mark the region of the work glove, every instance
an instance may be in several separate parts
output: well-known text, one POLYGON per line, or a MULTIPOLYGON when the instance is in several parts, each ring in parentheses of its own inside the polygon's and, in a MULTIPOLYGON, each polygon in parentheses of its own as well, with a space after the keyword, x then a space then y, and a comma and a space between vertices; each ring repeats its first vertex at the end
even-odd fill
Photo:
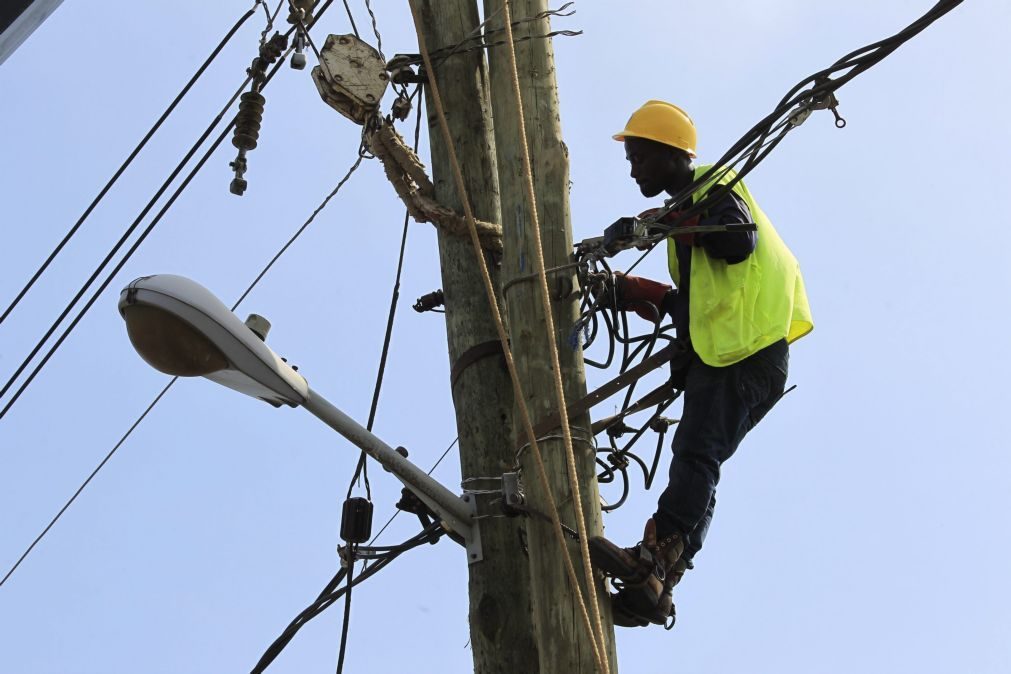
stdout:
POLYGON ((632 310, 640 317, 651 322, 657 321, 665 312, 665 305, 669 302, 668 294, 675 293, 670 285, 644 278, 615 272, 612 278, 614 286, 615 307, 623 311, 632 310))
MULTIPOLYGON (((684 245, 691 246, 696 246, 701 245, 701 239, 705 235, 694 233, 674 234, 675 240, 684 245)), ((678 227, 699 226, 700 216, 697 214, 680 223, 675 228, 675 232, 678 227)), ((681 211, 672 211, 657 222, 662 224, 675 222, 681 215, 681 211)), ((652 208, 642 212, 637 216, 641 219, 646 218, 653 218, 662 209, 658 208, 652 208)), ((655 233, 649 229, 650 234, 655 233)))

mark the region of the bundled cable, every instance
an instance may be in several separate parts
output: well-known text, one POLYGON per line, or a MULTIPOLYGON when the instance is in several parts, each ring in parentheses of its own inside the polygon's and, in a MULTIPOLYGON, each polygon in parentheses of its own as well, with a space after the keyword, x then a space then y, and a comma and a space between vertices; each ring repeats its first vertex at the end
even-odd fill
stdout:
POLYGON ((250 674, 261 674, 270 665, 304 625, 323 612, 356 586, 375 575, 403 553, 419 546, 437 541, 445 532, 437 522, 433 524, 398 546, 390 546, 382 548, 371 548, 364 546, 358 546, 356 555, 369 557, 373 562, 365 567, 360 574, 352 577, 351 559, 346 567, 342 567, 326 585, 315 600, 295 617, 280 635, 267 649, 253 668, 250 674), (347 577, 346 587, 340 587, 347 577))
POLYGON ((841 87, 891 54, 902 45, 959 5, 964 0, 940 0, 925 14, 895 35, 862 47, 843 56, 830 66, 807 77, 792 87, 771 112, 757 123, 715 162, 711 169, 666 201, 664 206, 647 220, 649 227, 664 230, 655 236, 649 248, 627 271, 634 269, 659 243, 672 236, 675 228, 719 202, 784 139, 789 132, 803 124, 813 111, 827 109, 834 112, 836 127, 843 128, 846 122, 837 111, 838 101, 835 94, 841 87), (705 186, 715 183, 730 174, 730 180, 712 189, 696 203, 691 203, 692 195, 705 186), (668 220, 664 218, 676 210, 678 216, 668 220))
MULTIPOLYGON (((802 80, 789 90, 772 111, 750 129, 703 174, 665 202, 665 206, 643 221, 650 235, 643 238, 648 248, 627 271, 631 271, 660 243, 674 235, 675 229, 725 198, 737 183, 760 163, 794 129, 800 126, 815 110, 831 110, 838 128, 843 128, 847 123, 839 113, 836 91, 855 77, 881 61, 903 44, 960 4, 962 0, 941 0, 921 17, 895 35, 850 52, 828 67, 802 80), (700 199, 692 200, 695 194, 714 184, 700 199)), ((607 341, 606 357, 601 361, 585 358, 587 365, 609 369, 620 351, 619 370, 623 374, 637 361, 649 358, 658 340, 672 340, 671 326, 661 327, 661 313, 657 307, 652 331, 641 335, 631 336, 624 313, 618 311, 611 271, 598 250, 577 255, 581 286, 590 291, 584 294, 580 316, 573 327, 572 341, 588 349, 603 332, 607 341)), ((663 435, 673 422, 661 416, 680 393, 674 385, 668 385, 666 393, 659 389, 632 405, 633 385, 629 387, 617 414, 594 425, 594 435, 607 430, 608 446, 598 450, 608 460, 596 459, 603 471, 597 476, 600 483, 614 482, 620 474, 622 482, 620 499, 603 510, 613 510, 625 502, 629 487, 627 469, 633 462, 640 466, 647 490, 652 483, 662 448, 663 435), (650 428, 661 435, 650 467, 630 449, 650 428), (636 428, 625 425, 624 418, 656 406, 648 421, 636 428), (627 433, 633 434, 629 441, 620 446, 617 440, 627 433)))

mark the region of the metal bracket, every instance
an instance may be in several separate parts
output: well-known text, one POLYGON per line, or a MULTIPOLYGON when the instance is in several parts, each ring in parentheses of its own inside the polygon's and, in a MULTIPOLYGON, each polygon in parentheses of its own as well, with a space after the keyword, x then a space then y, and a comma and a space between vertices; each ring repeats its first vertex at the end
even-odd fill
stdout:
POLYGON ((483 552, 481 540, 479 520, 477 518, 477 500, 474 494, 464 494, 461 498, 464 503, 470 508, 472 520, 469 529, 464 535, 466 550, 469 564, 477 563, 483 560, 483 552))
POLYGON ((517 472, 509 472, 502 475, 503 508, 509 511, 513 511, 521 507, 525 504, 525 499, 517 472))
POLYGON ((363 125, 378 111, 380 102, 391 77, 386 73, 386 65, 377 50, 353 35, 331 35, 327 39, 320 53, 320 64, 312 69, 312 77, 324 101, 343 115, 356 123, 363 125))

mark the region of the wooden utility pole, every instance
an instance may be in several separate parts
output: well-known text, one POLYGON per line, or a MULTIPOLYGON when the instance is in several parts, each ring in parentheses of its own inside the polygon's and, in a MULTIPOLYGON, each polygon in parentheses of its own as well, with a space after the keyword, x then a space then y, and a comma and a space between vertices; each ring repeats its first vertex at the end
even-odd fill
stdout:
MULTIPOLYGON (((440 230, 438 235, 449 352, 464 486, 476 490, 499 489, 498 478, 513 465, 515 444, 512 438, 513 392, 470 239, 440 230)), ((537 674, 539 652, 530 623, 530 573, 522 547, 523 519, 490 518, 479 521, 484 560, 469 565, 470 622, 471 644, 476 674, 537 674)), ((479 50, 434 60, 435 74, 447 113, 452 138, 465 178, 467 192, 477 219, 500 223, 499 194, 485 57, 479 50)), ((476 0, 416 0, 421 13, 423 37, 430 51, 452 46, 471 36, 480 22, 476 0)), ((463 214, 462 202, 454 184, 448 154, 429 93, 426 88, 435 197, 439 203, 463 214)), ((477 495, 481 515, 502 513, 493 496, 477 495)), ((486 253, 494 287, 501 288, 499 261, 486 253)))
MULTIPOLYGON (((504 241, 503 279, 509 288, 506 295, 511 341, 531 416, 536 422, 557 409, 552 363, 549 354, 539 283, 528 278, 534 271, 535 242, 526 192, 518 111, 507 45, 490 50, 489 57, 504 241)), ((549 34, 551 25, 546 18, 516 26, 514 41, 546 269, 571 262, 572 234, 568 196, 569 188, 568 153, 562 140, 553 51, 550 39, 520 41, 523 37, 549 34)), ((594 672, 596 667, 590 640, 550 524, 532 519, 527 524, 534 629, 539 644, 540 672, 573 674, 594 672)), ((570 344, 570 331, 579 313, 574 272, 549 277, 555 333, 566 400, 572 403, 586 394, 582 350, 570 344)), ((589 536, 601 533, 602 524, 589 414, 583 414, 571 422, 582 506, 589 536)), ((576 528, 563 444, 556 429, 541 444, 550 486, 564 523, 576 528)), ((609 597, 602 581, 595 582, 603 628, 604 646, 611 672, 617 672, 609 597)), ((529 504, 545 513, 548 508, 529 449, 522 454, 523 479, 529 504)), ((545 0, 515 0, 511 3, 513 20, 530 17, 549 9, 545 0)), ((502 0, 484 0, 485 15, 493 18, 490 29, 503 27, 502 0)), ((570 554, 580 579, 585 577, 577 544, 569 543, 570 554)), ((588 604, 590 595, 584 584, 582 593, 588 604)))

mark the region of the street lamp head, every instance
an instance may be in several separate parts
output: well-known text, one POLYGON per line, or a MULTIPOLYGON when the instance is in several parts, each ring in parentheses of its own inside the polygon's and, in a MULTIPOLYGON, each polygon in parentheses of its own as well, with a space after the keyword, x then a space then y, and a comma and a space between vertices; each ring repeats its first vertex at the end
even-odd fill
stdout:
POLYGON ((201 376, 277 406, 284 404, 295 406, 304 403, 308 394, 308 386, 305 379, 267 347, 262 338, 244 323, 207 289, 187 278, 171 275, 157 275, 138 278, 122 291, 118 308, 125 321, 130 340, 140 356, 151 366, 164 373, 177 376, 201 376))
POLYGON ((133 304, 121 308, 130 341, 142 359, 158 371, 171 375, 187 377, 208 375, 227 368, 228 361, 218 348, 190 325, 167 311, 149 305, 133 304))

